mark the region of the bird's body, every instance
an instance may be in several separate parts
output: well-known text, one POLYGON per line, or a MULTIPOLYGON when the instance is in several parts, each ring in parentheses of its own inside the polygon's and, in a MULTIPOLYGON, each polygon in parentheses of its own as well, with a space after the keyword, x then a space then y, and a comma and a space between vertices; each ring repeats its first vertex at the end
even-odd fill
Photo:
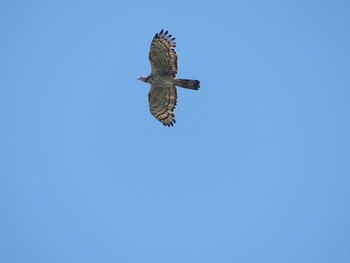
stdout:
POLYGON ((169 85, 173 84, 174 80, 174 77, 167 75, 157 75, 153 76, 152 73, 149 77, 148 75, 146 82, 152 85, 159 86, 165 85, 169 85))
POLYGON ((148 77, 143 76, 138 79, 150 84, 151 84, 151 89, 148 95, 150 110, 153 116, 155 117, 166 126, 173 126, 175 122, 174 110, 175 110, 177 103, 177 91, 176 86, 194 90, 198 90, 200 86, 200 82, 198 80, 178 79, 176 77, 178 69, 178 58, 175 49, 176 45, 171 35, 168 35, 168 31, 161 31, 155 35, 152 41, 149 56, 152 68, 152 72, 148 77))

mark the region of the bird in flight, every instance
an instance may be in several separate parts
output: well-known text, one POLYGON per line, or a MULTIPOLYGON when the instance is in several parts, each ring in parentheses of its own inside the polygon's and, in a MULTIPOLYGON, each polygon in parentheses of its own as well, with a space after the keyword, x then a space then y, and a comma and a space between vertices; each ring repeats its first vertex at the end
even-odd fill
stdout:
POLYGON ((178 57, 175 50, 176 44, 174 41, 176 39, 166 31, 162 30, 155 35, 151 43, 149 58, 152 70, 150 76, 142 76, 138 79, 152 85, 148 95, 149 105, 151 114, 165 126, 173 126, 176 122, 174 113, 177 103, 177 91, 176 86, 197 91, 200 87, 200 80, 178 79, 176 77, 178 70, 178 57))

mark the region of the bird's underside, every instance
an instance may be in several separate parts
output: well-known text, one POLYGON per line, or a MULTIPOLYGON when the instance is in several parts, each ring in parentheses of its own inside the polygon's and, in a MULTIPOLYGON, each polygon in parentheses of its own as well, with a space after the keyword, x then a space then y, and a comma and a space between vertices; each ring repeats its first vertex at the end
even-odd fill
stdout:
POLYGON ((161 31, 155 35, 152 41, 149 55, 150 63, 151 61, 152 73, 147 77, 140 77, 139 79, 152 85, 148 95, 150 111, 153 116, 155 117, 166 126, 172 126, 176 123, 174 113, 177 103, 177 91, 176 86, 182 87, 187 89, 198 90, 200 87, 200 81, 196 80, 182 79, 176 79, 178 68, 178 58, 175 50, 176 44, 172 35, 168 35, 168 31, 161 31))

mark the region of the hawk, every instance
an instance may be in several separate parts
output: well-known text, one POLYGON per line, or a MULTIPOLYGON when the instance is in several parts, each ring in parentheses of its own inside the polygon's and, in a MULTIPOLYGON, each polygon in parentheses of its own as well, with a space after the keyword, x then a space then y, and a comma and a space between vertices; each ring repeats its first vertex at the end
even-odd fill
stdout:
POLYGON ((177 79, 176 77, 178 69, 178 57, 175 50, 176 45, 174 36, 173 38, 167 31, 162 30, 155 35, 151 43, 149 58, 152 70, 150 76, 142 76, 138 79, 152 85, 148 95, 149 105, 151 114, 165 126, 171 127, 176 123, 174 113, 177 103, 177 91, 176 86, 197 91, 200 87, 200 81, 196 80, 182 79, 177 79))

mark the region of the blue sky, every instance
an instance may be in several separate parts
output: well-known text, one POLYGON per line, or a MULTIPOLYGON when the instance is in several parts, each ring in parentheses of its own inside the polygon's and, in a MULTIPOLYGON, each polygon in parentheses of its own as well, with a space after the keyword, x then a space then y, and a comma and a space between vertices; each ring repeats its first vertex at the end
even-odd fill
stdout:
POLYGON ((163 262, 350 262, 350 169, 349 165, 350 65, 349 1, 181 1, 1 1, 0 9, 0 262, 163 262), (175 127, 165 127, 149 114, 147 97, 149 86, 137 80, 138 76, 150 74, 148 55, 151 38, 162 29, 166 29, 176 37, 179 60, 179 77, 202 80, 200 91, 180 90, 175 127))

